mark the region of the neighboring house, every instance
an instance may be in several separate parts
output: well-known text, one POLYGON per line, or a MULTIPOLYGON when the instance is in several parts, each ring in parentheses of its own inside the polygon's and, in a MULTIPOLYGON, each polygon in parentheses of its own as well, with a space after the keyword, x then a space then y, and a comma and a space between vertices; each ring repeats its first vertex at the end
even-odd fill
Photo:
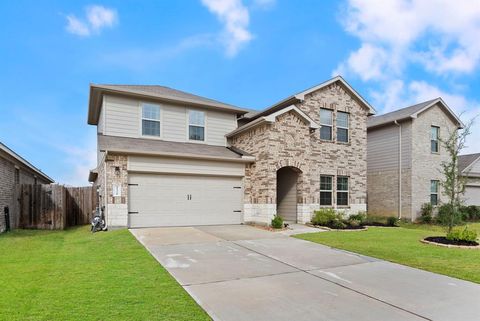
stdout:
POLYGON ((459 156, 459 171, 461 175, 467 178, 463 199, 466 205, 473 205, 480 206, 480 153, 475 154, 463 155, 459 156))
MULTIPOLYGON (((14 201, 13 198, 13 192, 16 184, 49 184, 54 182, 53 180, 26 160, 17 154, 5 145, 0 142, 0 233, 4 231, 6 227, 5 217, 4 213, 5 207, 9 208, 11 215, 14 201)), ((10 226, 15 227, 14 217, 10 217, 10 226)))
POLYGON ((442 193, 440 183, 443 179, 441 164, 450 159, 439 139, 446 139, 455 130, 462 128, 463 124, 441 98, 432 100, 375 117, 371 117, 368 122, 368 214, 388 216, 394 216, 415 220, 419 217, 422 204, 427 203, 437 206, 441 201, 446 199, 442 193))
POLYGON ((98 167, 90 173, 89 180, 97 184, 108 225, 136 227, 229 224, 237 224, 251 221, 269 223, 276 213, 291 222, 305 222, 310 220, 313 210, 322 207, 332 207, 351 213, 366 210, 366 138, 366 118, 374 113, 374 109, 339 76, 315 87, 289 97, 262 111, 256 112, 161 86, 105 85, 90 85, 88 123, 98 127, 98 167))

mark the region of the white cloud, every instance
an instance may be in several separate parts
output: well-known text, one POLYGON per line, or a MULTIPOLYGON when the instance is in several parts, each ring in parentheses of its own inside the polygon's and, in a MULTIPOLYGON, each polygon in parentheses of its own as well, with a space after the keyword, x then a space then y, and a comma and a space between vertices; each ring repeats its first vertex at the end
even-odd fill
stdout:
MULTIPOLYGON (((393 59, 388 62, 387 69, 397 74, 401 72, 402 67, 399 63, 406 60, 417 63, 428 70, 439 74, 444 72, 463 73, 471 73, 477 68, 480 62, 480 43, 477 38, 480 33, 480 7, 476 1, 466 0, 433 0, 429 1, 421 0, 350 0, 342 20, 345 30, 359 38, 362 42, 361 48, 351 55, 361 55, 361 49, 369 46, 383 48, 390 57, 401 57, 401 59, 393 59), (431 39, 436 39, 432 44, 431 39)), ((361 69, 359 65, 362 61, 348 59, 346 66, 352 72, 357 73, 361 69)), ((378 55, 370 55, 369 60, 383 59, 383 52, 378 51, 378 55)))
POLYGON ((222 36, 222 40, 226 47, 226 54, 231 57, 236 55, 242 46, 249 42, 253 37, 248 29, 249 25, 249 11, 243 4, 241 0, 202 0, 202 2, 224 25, 224 31, 222 36))
POLYGON ((269 9, 273 7, 276 3, 276 0, 253 0, 253 5, 256 7, 263 9, 269 9))
POLYGON ((85 10, 86 14, 84 19, 78 19, 75 15, 71 14, 66 16, 67 22, 67 31, 73 34, 86 37, 95 34, 99 34, 102 29, 108 27, 113 27, 118 21, 118 15, 116 10, 108 8, 98 5, 88 6, 85 10))
POLYGON ((72 169, 62 177, 60 178, 61 182, 73 186, 89 186, 88 175, 90 170, 95 168, 97 163, 97 155, 95 141, 96 140, 90 139, 91 144, 87 146, 83 147, 73 146, 65 146, 60 148, 65 155, 65 162, 69 164, 72 169))

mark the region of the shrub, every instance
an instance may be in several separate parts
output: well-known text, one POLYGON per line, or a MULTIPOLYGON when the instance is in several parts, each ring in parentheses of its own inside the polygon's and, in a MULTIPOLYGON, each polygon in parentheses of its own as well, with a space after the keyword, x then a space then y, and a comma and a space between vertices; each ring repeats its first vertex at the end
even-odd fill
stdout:
POLYGON ((391 227, 398 226, 399 222, 399 219, 397 217, 391 216, 392 217, 387 217, 386 224, 389 226, 393 226, 391 227))
POLYGON ((335 210, 329 208, 327 209, 322 209, 315 211, 314 215, 311 220, 314 225, 328 226, 332 221, 340 219, 340 215, 335 212, 335 210))
POLYGON ((275 215, 271 222, 271 226, 276 229, 279 229, 283 227, 283 219, 279 216, 275 215))
POLYGON ((451 218, 453 222, 453 225, 458 225, 462 223, 462 215, 460 211, 456 211, 452 205, 450 204, 444 204, 439 207, 438 213, 436 217, 436 222, 440 224, 445 226, 449 226, 450 222, 451 218))
POLYGON ((464 211, 466 215, 465 219, 467 220, 474 221, 480 220, 480 206, 470 205, 472 206, 469 206, 465 207, 464 211))
POLYGON ((361 226, 362 222, 360 220, 356 219, 351 219, 351 216, 348 220, 348 224, 352 227, 357 227, 361 226))
POLYGON ((468 227, 466 227, 463 230, 457 229, 447 234, 446 238, 451 241, 460 241, 471 242, 475 242, 477 238, 477 234, 476 232, 472 230, 468 230, 468 227))
POLYGON ((421 215, 420 220, 422 223, 426 223, 428 224, 432 222, 433 207, 431 203, 424 203, 421 208, 421 215))
POLYGON ((334 229, 345 229, 347 226, 343 221, 339 219, 335 219, 329 223, 329 227, 333 228, 334 229))
POLYGON ((349 216, 348 220, 351 221, 359 221, 360 223, 361 224, 365 222, 367 218, 367 216, 365 212, 358 212, 357 214, 351 215, 349 216))

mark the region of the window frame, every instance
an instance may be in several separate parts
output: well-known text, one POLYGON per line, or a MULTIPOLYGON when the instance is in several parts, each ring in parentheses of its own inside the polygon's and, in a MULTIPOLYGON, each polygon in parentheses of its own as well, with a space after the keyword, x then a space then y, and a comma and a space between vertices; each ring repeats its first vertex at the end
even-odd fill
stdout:
POLYGON ((349 195, 350 195, 349 191, 350 187, 350 177, 348 176, 337 176, 336 181, 336 203, 337 207, 349 207, 350 205, 349 195), (347 180, 347 189, 345 190, 340 190, 339 188, 338 181, 339 183, 339 178, 346 178, 347 180), (347 196, 347 204, 338 204, 339 197, 338 194, 341 193, 345 193, 347 196))
POLYGON ((333 130, 334 124, 334 120, 333 113, 334 115, 334 110, 326 108, 320 108, 319 114, 320 124, 321 127, 319 131, 319 137, 321 141, 329 142, 333 142, 334 140, 333 130), (322 122, 321 111, 324 110, 331 112, 330 113, 331 117, 331 124, 327 124, 322 122), (323 127, 329 127, 330 129, 330 139, 326 139, 322 138, 322 133, 321 131, 323 127))
POLYGON ((186 112, 186 137, 187 141, 193 143, 206 144, 207 140, 207 112, 203 110, 195 109, 187 109, 186 112), (190 139, 190 126, 199 127, 203 127, 204 131, 204 135, 203 140, 198 140, 190 139), (190 112, 199 112, 203 113, 204 117, 203 126, 200 126, 196 124, 191 124, 190 121, 190 112))
POLYGON ((439 154, 440 152, 440 144, 439 140, 440 134, 440 128, 439 126, 431 125, 430 130, 430 152, 433 154, 439 154), (432 136, 433 132, 431 131, 435 128, 436 130, 436 140, 434 140, 432 136), (434 146, 431 144, 435 141, 436 143, 436 148, 435 152, 432 148, 434 146))
POLYGON ((430 180, 430 204, 433 206, 438 206, 440 200, 439 197, 439 191, 440 181, 438 180, 430 180), (436 184, 436 192, 433 192, 432 190, 433 184, 431 184, 435 182, 436 184), (432 196, 435 195, 436 197, 436 201, 434 205, 432 202, 432 196))
POLYGON ((321 174, 319 184, 320 182, 319 191, 319 201, 320 207, 333 207, 334 205, 334 197, 333 199, 334 193, 334 176, 332 175, 325 175, 321 174), (329 177, 331 180, 330 185, 331 183, 331 189, 329 190, 322 189, 322 177, 329 177), (330 193, 331 197, 330 198, 330 204, 322 204, 322 200, 321 195, 323 193, 330 193))
POLYGON ((337 111, 336 120, 336 142, 346 144, 350 143, 350 139, 349 135, 350 133, 349 129, 350 121, 350 113, 341 111, 337 111), (338 123, 338 115, 341 114, 345 114, 347 117, 347 127, 339 126, 338 123), (338 138, 338 133, 339 133, 338 129, 342 129, 346 130, 347 134, 347 141, 340 141, 338 138))
POLYGON ((16 184, 20 184, 20 168, 16 166, 15 165, 14 176, 14 183, 16 184))
POLYGON ((150 139, 162 139, 163 137, 163 113, 162 106, 159 104, 147 102, 140 102, 140 124, 139 128, 140 133, 140 137, 150 139), (143 120, 151 121, 155 121, 159 123, 159 135, 147 135, 143 134, 143 120), (144 118, 143 115, 143 109, 144 105, 148 105, 155 106, 159 108, 159 119, 148 118, 144 118))

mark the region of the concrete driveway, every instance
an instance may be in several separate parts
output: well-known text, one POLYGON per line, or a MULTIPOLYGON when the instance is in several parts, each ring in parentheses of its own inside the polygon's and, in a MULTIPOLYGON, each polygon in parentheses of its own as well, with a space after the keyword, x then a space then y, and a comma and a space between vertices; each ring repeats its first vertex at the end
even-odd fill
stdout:
POLYGON ((215 320, 297 320, 342 320, 369 320, 440 320, 480 321, 480 285, 347 252, 290 237, 285 233, 274 233, 243 225, 223 226, 136 229, 130 231, 205 310, 215 320))

